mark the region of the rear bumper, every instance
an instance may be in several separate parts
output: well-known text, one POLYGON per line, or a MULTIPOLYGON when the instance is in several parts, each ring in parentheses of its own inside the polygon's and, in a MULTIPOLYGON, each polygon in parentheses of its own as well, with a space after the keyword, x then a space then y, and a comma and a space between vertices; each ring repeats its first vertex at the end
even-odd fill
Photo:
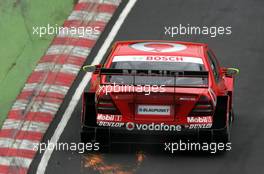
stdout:
POLYGON ((185 141, 212 141, 213 134, 219 133, 225 130, 225 128, 217 129, 203 129, 199 128, 195 129, 183 129, 180 131, 144 131, 134 130, 130 131, 123 128, 103 127, 86 127, 86 126, 82 128, 81 137, 87 138, 87 140, 94 141, 110 143, 126 143, 149 144, 162 144, 167 142, 178 141, 180 140, 185 141))

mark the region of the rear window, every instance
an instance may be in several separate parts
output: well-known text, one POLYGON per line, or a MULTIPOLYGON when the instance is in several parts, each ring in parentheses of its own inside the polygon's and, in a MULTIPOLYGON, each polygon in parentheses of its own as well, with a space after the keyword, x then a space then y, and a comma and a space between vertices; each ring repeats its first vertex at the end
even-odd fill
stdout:
MULTIPOLYGON (((158 70, 163 70, 184 71, 204 71, 205 69, 201 58, 191 57, 167 56, 115 56, 111 64, 111 68, 116 69, 135 69, 158 70)), ((189 85, 191 86, 196 85, 202 85, 207 84, 207 79, 198 77, 174 77, 154 76, 156 77, 150 76, 119 76, 115 75, 107 78, 108 82, 120 84, 124 84, 147 85, 167 85, 171 86, 184 85, 184 86, 189 85)))

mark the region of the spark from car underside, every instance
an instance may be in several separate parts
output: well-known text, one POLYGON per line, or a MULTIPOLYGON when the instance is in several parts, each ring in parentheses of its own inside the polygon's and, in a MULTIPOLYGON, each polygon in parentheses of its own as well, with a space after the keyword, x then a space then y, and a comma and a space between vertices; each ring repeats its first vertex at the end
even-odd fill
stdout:
POLYGON ((142 164, 146 157, 144 153, 142 151, 137 153, 136 152, 136 156, 135 163, 132 165, 130 165, 118 163, 110 163, 112 164, 107 163, 104 155, 102 154, 90 154, 84 157, 84 166, 85 168, 89 168, 100 173, 101 174, 114 174, 112 173, 119 174, 134 174, 139 168, 142 164))

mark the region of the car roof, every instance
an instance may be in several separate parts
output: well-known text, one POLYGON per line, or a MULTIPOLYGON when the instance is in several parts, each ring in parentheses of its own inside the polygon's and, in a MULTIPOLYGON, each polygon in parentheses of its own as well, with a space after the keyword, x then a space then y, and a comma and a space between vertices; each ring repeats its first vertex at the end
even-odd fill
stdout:
POLYGON ((204 56, 204 49, 207 48, 207 44, 199 43, 186 42, 176 41, 153 40, 138 40, 136 41, 119 41, 115 43, 113 50, 113 56, 132 55, 145 55, 166 56, 181 56, 198 57, 203 58, 204 56))

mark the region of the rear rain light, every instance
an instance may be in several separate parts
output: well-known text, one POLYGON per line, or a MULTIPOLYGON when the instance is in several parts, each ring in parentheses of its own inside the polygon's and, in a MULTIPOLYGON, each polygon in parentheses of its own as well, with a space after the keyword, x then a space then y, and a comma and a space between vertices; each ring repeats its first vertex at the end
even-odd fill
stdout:
POLYGON ((120 115, 120 112, 115 105, 110 95, 108 94, 106 94, 104 95, 100 97, 99 97, 97 105, 97 112, 103 114, 111 114, 120 115))
POLYGON ((210 99, 209 100, 207 96, 202 95, 199 99, 195 106, 194 107, 189 115, 192 116, 209 116, 213 115, 214 111, 214 108, 212 103, 210 99))

